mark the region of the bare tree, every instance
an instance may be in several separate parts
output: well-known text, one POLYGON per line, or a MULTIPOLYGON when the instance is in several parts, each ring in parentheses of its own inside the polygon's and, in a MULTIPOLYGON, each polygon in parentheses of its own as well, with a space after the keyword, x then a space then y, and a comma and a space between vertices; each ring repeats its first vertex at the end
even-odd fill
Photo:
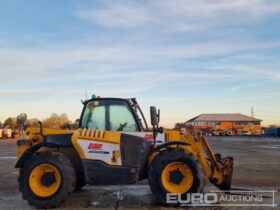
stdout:
POLYGON ((174 125, 174 130, 182 130, 180 129, 185 127, 185 124, 183 123, 179 123, 179 122, 174 125))
POLYGON ((71 128, 69 129, 74 130, 78 129, 79 125, 80 119, 77 119, 71 124, 71 128))
POLYGON ((44 127, 48 128, 61 129, 59 128, 65 129, 69 129, 69 124, 71 124, 71 122, 70 122, 68 117, 67 114, 63 113, 64 114, 59 115, 55 113, 53 113, 50 117, 44 120, 44 127))
POLYGON ((7 126, 12 129, 16 128, 17 124, 16 122, 16 118, 12 118, 10 117, 6 119, 4 123, 3 127, 7 127, 7 126))
POLYGON ((36 118, 31 118, 33 119, 28 119, 25 125, 25 127, 39 127, 39 122, 38 124, 39 120, 36 118))
POLYGON ((60 115, 59 118, 60 122, 62 125, 69 124, 69 119, 67 115, 67 114, 64 113, 60 115))

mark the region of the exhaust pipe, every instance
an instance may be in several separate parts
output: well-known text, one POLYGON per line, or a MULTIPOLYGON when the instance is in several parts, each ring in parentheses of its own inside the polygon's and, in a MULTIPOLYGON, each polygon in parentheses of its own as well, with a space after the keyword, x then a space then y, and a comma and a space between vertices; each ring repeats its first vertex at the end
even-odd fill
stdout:
POLYGON ((44 139, 45 142, 45 137, 43 127, 43 123, 40 121, 38 122, 40 126, 40 134, 44 139))

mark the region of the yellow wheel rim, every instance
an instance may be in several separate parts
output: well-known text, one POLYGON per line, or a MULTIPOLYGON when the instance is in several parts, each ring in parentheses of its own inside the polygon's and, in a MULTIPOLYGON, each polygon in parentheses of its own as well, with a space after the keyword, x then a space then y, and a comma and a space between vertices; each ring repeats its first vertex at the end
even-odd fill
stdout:
POLYGON ((185 193, 189 191, 193 183, 193 179, 194 179, 192 171, 187 165, 181 162, 173 162, 168 164, 164 167, 164 168, 161 175, 161 181, 163 185, 163 186, 168 192, 173 193, 185 193))
POLYGON ((32 191, 35 195, 42 197, 48 197, 56 193, 60 186, 61 182, 61 176, 59 170, 54 166, 50 164, 41 164, 43 165, 39 165, 32 170, 29 177, 29 184, 32 191))

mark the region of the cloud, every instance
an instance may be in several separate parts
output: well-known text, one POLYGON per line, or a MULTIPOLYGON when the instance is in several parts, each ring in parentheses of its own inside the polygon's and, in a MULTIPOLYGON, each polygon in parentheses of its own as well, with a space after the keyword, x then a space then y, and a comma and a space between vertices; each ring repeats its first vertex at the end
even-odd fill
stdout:
POLYGON ((274 77, 272 78, 273 80, 278 79, 280 79, 280 73, 278 73, 274 74, 274 77))
POLYGON ((230 88, 231 91, 240 91, 242 89, 246 89, 246 90, 250 89, 252 90, 259 86, 267 84, 266 83, 266 81, 261 81, 259 82, 255 82, 247 84, 240 85, 242 84, 235 85, 230 88))
POLYGON ((175 45, 149 46, 139 46, 117 45, 110 47, 105 47, 97 46, 91 47, 71 46, 71 51, 68 44, 43 49, 13 49, 5 48, 0 50, 0 61, 1 77, 6 79, 1 82, 0 86, 2 91, 0 95, 18 95, 30 92, 34 94, 49 92, 53 94, 59 94, 66 91, 70 87, 78 89, 79 93, 83 92, 86 87, 90 90, 99 91, 109 95, 112 90, 116 93, 121 92, 128 94, 150 90, 156 87, 182 85, 186 86, 219 82, 242 80, 246 78, 256 79, 266 77, 270 77, 278 71, 263 71, 247 65, 230 64, 229 61, 218 63, 212 61, 193 66, 187 65, 190 60, 199 58, 229 55, 233 53, 241 54, 248 51, 276 48, 280 46, 280 42, 274 42, 262 44, 256 43, 234 43, 222 41, 218 42, 208 42, 197 44, 192 44, 185 46, 174 44, 175 45), (42 89, 42 86, 52 86, 59 88, 57 92, 52 89, 42 89), (28 90, 30 86, 35 87, 41 87, 36 91, 28 90), (183 62, 183 64, 177 64, 177 62, 183 62), (138 84, 136 88, 134 84, 138 84), (13 86, 12 90, 9 89, 13 86))
POLYGON ((246 23, 252 21, 259 21, 259 19, 267 17, 280 12, 280 6, 279 2, 263 0, 237 0, 233 1, 227 0, 217 0, 213 1, 203 0, 160 0, 156 1, 149 1, 145 4, 126 2, 128 1, 113 1, 107 2, 101 7, 96 7, 81 9, 76 13, 79 17, 92 22, 96 24, 108 27, 127 28, 138 28, 143 31, 143 27, 150 28, 153 32, 156 27, 156 31, 181 31, 204 30, 217 25, 226 25, 242 23, 246 23))
POLYGON ((228 15, 239 14, 244 16, 253 18, 256 17, 261 17, 265 15, 271 15, 272 13, 279 12, 280 8, 280 4, 272 1, 262 0, 237 0, 233 1, 227 0, 217 0, 213 1, 205 0, 177 0, 173 1, 163 0, 157 3, 160 8, 171 16, 175 16, 177 15, 183 17, 187 17, 195 19, 203 19, 216 18, 222 15, 228 15))
POLYGON ((39 88, 33 89, 35 88, 16 89, 2 90, 0 92, 0 96, 8 96, 33 94, 33 95, 38 94, 62 94, 69 93, 73 94, 77 93, 82 94, 83 92, 82 90, 78 90, 75 88, 65 88, 59 87, 61 88, 39 88))
MULTIPOLYGON (((68 45, 44 49, 14 49, 4 48, 0 49, 0 66, 2 74, 14 74, 18 73, 23 75, 26 73, 40 73, 64 67, 72 67, 76 65, 79 67, 92 67, 92 65, 103 68, 99 70, 97 69, 93 70, 99 72, 106 70, 112 70, 116 67, 126 67, 130 65, 135 65, 157 61, 172 60, 174 61, 182 59, 198 58, 202 57, 211 56, 225 55, 233 53, 240 53, 247 51, 276 48, 280 48, 280 42, 271 42, 262 44, 256 43, 244 43, 241 41, 237 43, 222 41, 215 41, 196 44, 182 45, 178 44, 157 46, 139 46, 135 47, 131 46, 121 45, 113 47, 101 47, 83 48, 74 46, 70 49, 68 49, 68 45)), ((222 64, 220 68, 223 68, 222 64)))
POLYGON ((119 4, 115 2, 113 2, 107 8, 96 10, 85 9, 85 10, 78 12, 79 16, 82 18, 90 20, 94 20, 95 22, 100 23, 105 26, 111 27, 112 26, 132 27, 137 27, 144 24, 149 20, 149 17, 145 8, 138 5, 126 4, 119 4))

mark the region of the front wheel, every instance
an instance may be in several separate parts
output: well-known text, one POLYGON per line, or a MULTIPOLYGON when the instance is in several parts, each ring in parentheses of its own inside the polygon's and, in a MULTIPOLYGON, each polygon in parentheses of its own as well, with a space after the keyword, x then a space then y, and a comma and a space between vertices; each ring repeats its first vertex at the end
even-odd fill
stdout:
POLYGON ((167 193, 176 193, 181 194, 181 198, 185 198, 187 195, 187 193, 199 193, 203 191, 204 185, 204 172, 199 162, 194 158, 193 154, 187 151, 180 149, 172 150, 167 150, 157 155, 154 160, 153 160, 149 169, 149 174, 148 178, 151 191, 152 191, 157 198, 161 203, 166 204, 167 193))
POLYGON ((76 177, 74 168, 72 162, 65 156, 62 153, 49 151, 45 151, 34 155, 29 159, 25 163, 20 173, 19 180, 19 187, 22 194, 23 199, 27 200, 29 204, 34 206, 38 208, 47 208, 56 207, 60 205, 70 194, 74 190, 76 182, 76 177))

